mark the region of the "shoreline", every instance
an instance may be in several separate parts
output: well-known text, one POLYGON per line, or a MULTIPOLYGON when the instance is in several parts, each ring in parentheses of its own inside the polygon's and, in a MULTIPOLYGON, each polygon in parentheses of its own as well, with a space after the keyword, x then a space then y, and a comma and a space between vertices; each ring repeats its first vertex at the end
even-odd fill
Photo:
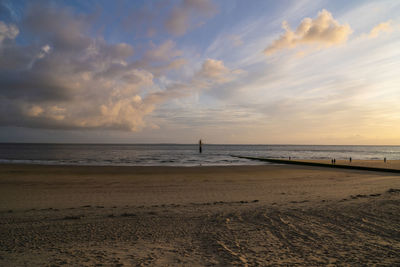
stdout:
MULTIPOLYGON (((73 164, 69 164, 57 163, 51 164, 32 162, 0 162, 0 166, 14 165, 27 166, 38 166, 75 167, 73 166, 82 167, 123 167, 121 168, 130 167, 182 167, 186 168, 199 167, 227 167, 258 166, 262 166, 266 163, 269 165, 279 165, 287 163, 295 162, 314 163, 326 165, 331 165, 331 159, 317 159, 297 158, 293 158, 290 160, 287 158, 268 158, 258 157, 240 156, 232 155, 232 157, 237 158, 242 158, 252 160, 249 162, 254 162, 261 161, 261 164, 235 164, 225 165, 221 164, 215 165, 200 165, 202 164, 194 165, 110 165, 112 164, 107 165, 85 164, 86 165, 73 164), (271 162, 267 162, 266 160, 271 160, 271 162)), ((385 162, 381 159, 352 159, 352 163, 347 159, 336 159, 336 165, 357 166, 374 167, 378 167, 400 169, 400 159, 389 159, 385 162)))

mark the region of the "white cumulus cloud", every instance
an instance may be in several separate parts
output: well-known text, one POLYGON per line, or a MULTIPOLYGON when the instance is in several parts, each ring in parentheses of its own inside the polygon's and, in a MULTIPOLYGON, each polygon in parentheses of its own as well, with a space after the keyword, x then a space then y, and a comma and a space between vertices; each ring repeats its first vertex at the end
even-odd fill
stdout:
POLYGON ((390 20, 385 22, 379 23, 379 24, 372 28, 368 36, 370 38, 374 38, 378 37, 380 33, 384 32, 389 33, 393 31, 392 24, 392 23, 390 20))
POLYGON ((333 18, 332 14, 323 8, 315 19, 309 18, 305 18, 300 24, 295 31, 291 30, 287 22, 283 22, 282 26, 285 31, 279 38, 272 42, 269 46, 265 48, 264 52, 266 55, 270 55, 278 51, 285 49, 293 49, 300 45, 315 45, 317 48, 326 47, 339 44, 346 42, 352 31, 351 27, 347 24, 341 24, 333 18))

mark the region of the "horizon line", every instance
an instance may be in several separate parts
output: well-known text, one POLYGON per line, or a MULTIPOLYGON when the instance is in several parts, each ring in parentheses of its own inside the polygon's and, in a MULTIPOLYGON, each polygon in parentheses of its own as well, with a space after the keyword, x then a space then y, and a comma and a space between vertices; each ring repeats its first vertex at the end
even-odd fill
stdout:
MULTIPOLYGON (((152 143, 141 142, 135 143, 111 143, 113 142, 100 143, 92 142, 94 143, 74 142, 1 142, 0 140, 0 145, 7 144, 31 144, 54 145, 198 145, 198 142, 190 143, 166 143, 168 142, 152 143)), ((242 143, 206 143, 205 144, 203 140, 203 145, 230 145, 247 146, 245 145, 252 146, 400 146, 400 144, 396 145, 391 145, 385 144, 387 145, 369 144, 286 144, 280 143, 274 144, 248 143, 250 144, 242 143)))

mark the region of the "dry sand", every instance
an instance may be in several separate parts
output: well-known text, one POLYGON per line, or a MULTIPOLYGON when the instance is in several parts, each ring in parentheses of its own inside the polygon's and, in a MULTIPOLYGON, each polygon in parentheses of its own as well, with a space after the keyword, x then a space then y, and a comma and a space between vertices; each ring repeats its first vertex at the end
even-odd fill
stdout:
POLYGON ((392 266, 400 264, 400 176, 386 173, 281 165, 215 167, 84 167, 19 165, 0 165, 0 266, 181 266, 232 266, 298 265, 309 266, 344 265, 381 265, 392 266))

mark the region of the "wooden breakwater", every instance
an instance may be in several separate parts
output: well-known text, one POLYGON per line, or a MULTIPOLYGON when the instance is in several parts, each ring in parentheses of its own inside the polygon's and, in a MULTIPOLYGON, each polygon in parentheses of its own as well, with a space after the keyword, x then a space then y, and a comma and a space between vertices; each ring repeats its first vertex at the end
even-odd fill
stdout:
POLYGON ((400 173, 400 170, 398 169, 383 168, 371 167, 361 166, 349 165, 331 164, 325 163, 311 162, 301 161, 282 159, 275 159, 265 158, 251 157, 243 156, 231 155, 231 156, 239 158, 262 161, 273 163, 281 164, 285 164, 300 165, 307 166, 324 167, 333 168, 350 169, 355 170, 374 171, 381 172, 400 173))

